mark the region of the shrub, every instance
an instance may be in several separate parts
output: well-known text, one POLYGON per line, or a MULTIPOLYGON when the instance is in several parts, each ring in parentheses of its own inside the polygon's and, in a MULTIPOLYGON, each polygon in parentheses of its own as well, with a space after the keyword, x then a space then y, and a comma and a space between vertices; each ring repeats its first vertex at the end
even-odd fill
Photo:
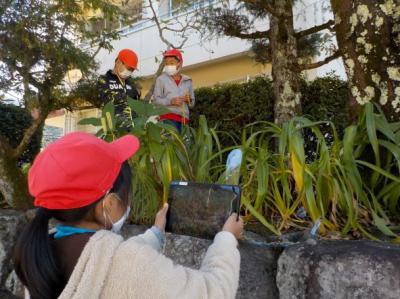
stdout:
MULTIPOLYGON (((226 132, 235 136, 237 141, 241 131, 244 126, 253 122, 266 120, 273 121, 273 108, 272 85, 270 80, 265 77, 259 77, 249 82, 241 84, 230 84, 218 85, 214 87, 200 88, 195 91, 196 101, 196 105, 191 114, 191 127, 197 127, 200 115, 204 115, 206 118, 210 127, 217 126, 218 131, 226 132)), ((228 146, 234 144, 230 138, 225 135, 220 137, 223 145, 228 146)))
MULTIPOLYGON (((333 136, 329 145, 320 127, 323 122, 314 122, 304 117, 298 117, 280 125, 263 122, 252 124, 241 129, 239 148, 244 152, 241 171, 242 202, 246 220, 256 219, 272 232, 279 236, 289 231, 309 228, 316 223, 320 223, 320 234, 329 237, 364 236, 375 240, 377 231, 394 241, 399 243, 400 187, 399 171, 400 167, 400 123, 389 123, 378 109, 369 102, 363 109, 356 124, 345 127, 341 137, 334 126, 323 128, 333 136), (305 127, 315 136, 315 157, 308 160, 305 151, 305 127), (278 149, 268 147, 271 142, 278 145, 278 149)), ((219 147, 219 138, 215 131, 209 128, 204 117, 200 117, 198 127, 179 135, 175 129, 167 125, 151 121, 151 117, 162 112, 148 104, 136 101, 129 101, 129 106, 141 117, 131 120, 130 132, 141 139, 141 150, 129 161, 134 171, 132 205, 135 222, 150 224, 160 203, 167 200, 169 184, 172 180, 188 180, 202 182, 224 182, 225 160, 222 155, 233 148, 219 147)), ((104 108, 102 119, 84 119, 85 124, 102 124, 101 134, 103 138, 112 139, 129 132, 118 128, 111 102, 104 108)))
MULTIPOLYGON (((195 91, 196 99, 196 105, 192 111, 191 116, 192 127, 197 127, 200 115, 205 115, 210 127, 218 126, 216 130, 226 132, 236 137, 237 142, 244 126, 257 121, 274 121, 273 108, 274 103, 271 80, 266 77, 258 77, 249 82, 241 84, 230 84, 218 85, 214 87, 200 88, 195 91)), ((321 120, 332 121, 341 136, 344 128, 348 124, 349 116, 346 106, 348 99, 348 92, 347 83, 335 76, 331 75, 326 77, 317 79, 311 82, 302 81, 301 84, 303 114, 312 120, 321 120)), ((231 139, 225 135, 220 136, 222 145, 226 146, 230 146, 234 144, 231 139)))
MULTIPOLYGON (((8 139, 12 147, 16 147, 21 141, 23 137, 25 130, 31 125, 33 120, 29 112, 26 111, 26 109, 13 105, 0 103, 0 135, 8 139)), ((31 163, 41 148, 42 130, 38 130, 38 132, 33 137, 27 148, 21 157, 18 162, 19 166, 23 165, 25 163, 31 163)))

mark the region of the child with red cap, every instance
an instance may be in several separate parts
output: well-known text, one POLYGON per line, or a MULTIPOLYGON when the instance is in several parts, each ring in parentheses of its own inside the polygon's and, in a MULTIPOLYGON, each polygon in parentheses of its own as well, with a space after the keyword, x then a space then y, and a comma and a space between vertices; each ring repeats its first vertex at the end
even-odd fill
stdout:
POLYGON ((234 298, 238 287, 240 256, 237 247, 237 239, 243 230, 243 222, 234 215, 228 218, 221 232, 216 235, 213 243, 207 251, 200 269, 196 270, 177 265, 160 253, 164 240, 164 234, 168 204, 164 206, 156 215, 154 226, 141 235, 124 240, 118 233, 130 213, 131 171, 127 161, 139 148, 139 141, 135 136, 127 135, 109 144, 89 134, 76 132, 69 134, 51 144, 37 156, 28 174, 29 191, 35 198, 34 204, 37 208, 36 216, 26 227, 17 241, 14 257, 15 270, 19 278, 29 292, 29 297, 42 299, 53 298, 122 298, 191 298, 234 298), (55 233, 49 233, 48 221, 53 218, 59 221, 55 233))
POLYGON ((164 52, 164 73, 157 78, 153 94, 154 102, 159 105, 165 106, 170 112, 160 116, 160 120, 175 126, 180 133, 182 130, 182 125, 188 124, 189 120, 189 109, 195 106, 195 98, 191 78, 181 73, 183 62, 182 53, 176 49, 172 49, 164 52))
POLYGON ((119 52, 117 57, 115 60, 114 68, 110 70, 104 75, 99 78, 99 95, 101 104, 104 105, 111 101, 114 103, 116 115, 122 116, 127 106, 127 96, 135 100, 140 100, 140 93, 131 78, 132 74, 137 68, 138 58, 135 52, 129 49, 124 49, 119 52))

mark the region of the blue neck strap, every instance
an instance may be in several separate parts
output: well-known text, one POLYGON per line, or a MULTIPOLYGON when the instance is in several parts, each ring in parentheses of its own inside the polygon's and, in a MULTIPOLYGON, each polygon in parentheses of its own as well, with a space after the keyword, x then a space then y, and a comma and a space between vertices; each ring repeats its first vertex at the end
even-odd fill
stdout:
POLYGON ((57 239, 73 235, 75 234, 92 233, 96 232, 96 230, 81 228, 71 226, 61 225, 56 225, 56 233, 54 234, 54 238, 57 239))

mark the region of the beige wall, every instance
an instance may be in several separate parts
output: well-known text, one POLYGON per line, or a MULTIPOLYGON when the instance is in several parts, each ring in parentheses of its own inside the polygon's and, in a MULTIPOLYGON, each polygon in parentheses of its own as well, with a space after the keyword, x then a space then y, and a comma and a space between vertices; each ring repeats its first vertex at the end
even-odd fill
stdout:
POLYGON ((46 119, 45 124, 45 125, 52 126, 60 128, 64 128, 65 124, 65 115, 60 115, 62 116, 53 117, 46 119))
MULTIPOLYGON (((191 77, 193 81, 194 88, 209 86, 230 82, 245 82, 247 78, 251 78, 263 74, 271 74, 271 66, 269 65, 264 66, 260 64, 256 64, 252 58, 245 54, 240 56, 209 63, 206 63, 188 68, 183 68, 183 73, 191 77)), ((148 78, 141 82, 142 88, 142 95, 146 94, 147 91, 152 82, 153 78, 148 78)))
POLYGON ((86 109, 84 110, 70 112, 66 111, 64 115, 50 118, 46 119, 45 124, 49 126, 60 127, 58 128, 63 128, 65 134, 76 131, 82 131, 91 133, 95 133, 100 129, 90 125, 78 125, 79 120, 86 118, 93 117, 99 117, 101 112, 97 109, 86 109))

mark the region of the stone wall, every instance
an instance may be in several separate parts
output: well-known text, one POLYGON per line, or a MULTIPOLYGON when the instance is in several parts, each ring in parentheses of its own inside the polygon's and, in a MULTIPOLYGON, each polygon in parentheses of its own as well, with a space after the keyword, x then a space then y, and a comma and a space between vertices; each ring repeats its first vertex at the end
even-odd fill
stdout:
POLYGON ((311 299, 318 298, 331 299, 335 298, 346 299, 372 299, 376 298, 383 299, 391 299, 400 298, 400 247, 383 243, 367 241, 344 241, 320 242, 313 244, 299 244, 286 249, 280 257, 278 262, 277 283, 280 293, 280 298, 303 298, 311 299))
MULTIPOLYGON (((283 249, 266 248, 243 242, 239 245, 241 256, 241 268, 239 288, 237 298, 262 299, 287 298, 372 298, 400 298, 400 246, 368 241, 317 241, 311 240, 283 249)), ((18 281, 12 269, 11 257, 13 245, 24 224, 30 216, 13 211, 5 210, 0 210, 0 298, 20 298, 22 294, 22 286, 18 281)), ((167 240, 165 248, 165 254, 176 262, 189 267, 198 268, 211 241, 179 235, 167 234, 167 240)), ((144 227, 129 225, 122 230, 123 237, 136 235, 144 231, 144 227)), ((262 237, 251 234, 251 239, 263 241, 262 237)))

